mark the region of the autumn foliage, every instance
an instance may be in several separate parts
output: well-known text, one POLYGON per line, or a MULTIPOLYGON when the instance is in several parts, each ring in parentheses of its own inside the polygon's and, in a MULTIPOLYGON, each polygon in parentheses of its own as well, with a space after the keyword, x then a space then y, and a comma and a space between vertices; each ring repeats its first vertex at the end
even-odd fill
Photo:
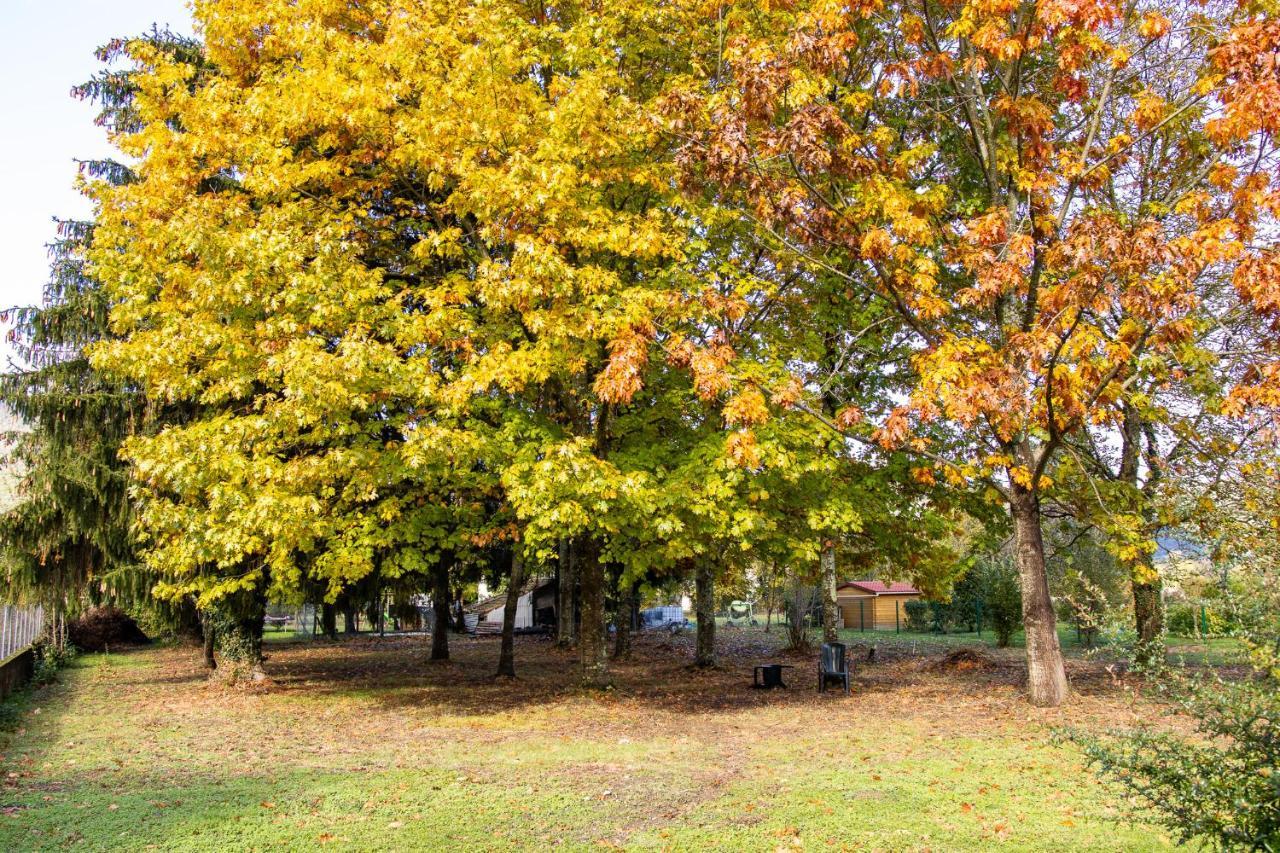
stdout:
MULTIPOLYGON (((125 183, 86 182, 98 209, 90 271, 110 295, 112 335, 92 349, 94 367, 183 414, 126 442, 147 563, 161 578, 155 594, 210 609, 275 597, 336 597, 368 577, 409 583, 507 548, 550 562, 572 541, 582 559, 584 680, 603 685, 605 570, 626 583, 770 557, 836 572, 833 554, 945 593, 957 570, 944 540, 966 518, 1010 531, 1021 582, 1033 702, 1058 705, 1067 689, 1047 587, 1040 523, 1046 501, 1081 506, 1122 433, 1148 470, 1165 470, 1159 449, 1218 429, 1215 454, 1257 439, 1280 400, 1280 259, 1273 243, 1280 200, 1273 139, 1280 121, 1280 29, 1267 10, 1218 2, 1173 7, 1091 0, 932 2, 618 3, 206 0, 197 4, 199 58, 142 40, 118 45, 130 64, 130 121, 113 123, 111 139, 136 170, 125 183)), ((1106 514, 1116 550, 1142 581, 1162 495, 1125 474, 1127 511, 1106 514)))

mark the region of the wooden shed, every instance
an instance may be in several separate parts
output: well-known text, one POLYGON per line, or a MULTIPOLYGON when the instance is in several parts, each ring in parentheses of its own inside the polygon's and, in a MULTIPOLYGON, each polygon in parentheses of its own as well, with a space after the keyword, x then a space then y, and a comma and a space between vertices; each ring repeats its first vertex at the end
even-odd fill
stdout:
POLYGON ((886 584, 880 581, 847 581, 837 588, 837 601, 845 629, 866 631, 870 630, 893 631, 901 630, 907 623, 905 602, 921 599, 923 593, 906 583, 886 584))

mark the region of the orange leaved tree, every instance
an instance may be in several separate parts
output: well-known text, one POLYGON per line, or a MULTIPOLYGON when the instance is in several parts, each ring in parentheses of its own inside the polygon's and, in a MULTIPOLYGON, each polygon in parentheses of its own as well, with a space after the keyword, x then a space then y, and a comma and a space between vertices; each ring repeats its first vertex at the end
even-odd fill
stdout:
MULTIPOLYGON (((1277 256, 1265 237, 1277 208, 1272 143, 1278 105, 1275 26, 1232 4, 1163 12, 1154 3, 1089 0, 910 2, 811 0, 762 8, 755 3, 725 4, 715 12, 716 57, 703 75, 671 87, 663 112, 684 141, 682 155, 690 186, 751 219, 777 254, 809 263, 816 279, 843 278, 851 311, 867 293, 887 306, 913 340, 914 356, 883 385, 894 404, 886 416, 869 419, 847 411, 829 420, 847 434, 919 454, 917 477, 983 485, 1008 510, 1022 591, 1031 701, 1058 706, 1068 691, 1045 570, 1040 510, 1067 442, 1091 424, 1120 422, 1149 363, 1174 358, 1204 320, 1196 284, 1205 274, 1233 275, 1255 306, 1275 305, 1277 256), (1167 151, 1165 180, 1138 166, 1167 151), (1144 60, 1158 46, 1165 63, 1144 60)), ((815 322, 842 323, 825 288, 815 322)), ((1268 394, 1264 363, 1248 394, 1268 394)))

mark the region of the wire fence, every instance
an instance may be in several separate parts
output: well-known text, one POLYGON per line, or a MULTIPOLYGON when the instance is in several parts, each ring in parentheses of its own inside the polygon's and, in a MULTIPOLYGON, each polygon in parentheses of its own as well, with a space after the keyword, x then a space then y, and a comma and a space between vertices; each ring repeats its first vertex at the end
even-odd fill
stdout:
POLYGON ((6 660, 12 655, 22 651, 32 645, 42 632, 44 621, 44 607, 22 608, 11 605, 4 605, 0 617, 0 661, 6 660))

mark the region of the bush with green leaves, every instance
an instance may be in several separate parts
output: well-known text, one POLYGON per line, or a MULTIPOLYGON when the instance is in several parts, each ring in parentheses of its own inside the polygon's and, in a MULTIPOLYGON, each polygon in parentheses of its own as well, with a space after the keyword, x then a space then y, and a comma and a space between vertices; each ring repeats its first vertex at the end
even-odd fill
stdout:
POLYGON ((1177 636, 1196 637, 1219 637, 1228 635, 1234 627, 1232 616, 1223 611, 1221 602, 1208 603, 1203 601, 1173 603, 1166 610, 1166 628, 1169 633, 1177 636))
POLYGON ((975 633, 981 625, 986 593, 983 584, 983 573, 978 566, 970 569, 953 587, 950 600, 947 605, 947 622, 951 629, 975 633))
POLYGON ((912 600, 905 603, 906 623, 907 630, 914 632, 928 632, 933 624, 933 610, 928 602, 920 600, 912 600))
POLYGON ((1070 738, 1082 747, 1092 767, 1102 776, 1121 785, 1185 842, 1195 839, 1221 849, 1280 851, 1280 684, 1272 671, 1256 670, 1252 677, 1229 682, 1216 675, 1163 672, 1159 677, 1160 698, 1195 720, 1196 736, 1189 737, 1148 727, 1102 735, 1073 732, 1070 738))
POLYGON ((997 557, 984 562, 981 566, 985 616, 996 636, 997 647, 1009 647, 1013 634, 1022 626, 1022 608, 1021 589, 1016 571, 1011 561, 1005 558, 997 557))
POLYGON ((56 681, 58 671, 67 666, 75 659, 77 652, 75 647, 69 644, 58 645, 43 640, 34 646, 35 662, 31 682, 33 686, 43 686, 56 681))

